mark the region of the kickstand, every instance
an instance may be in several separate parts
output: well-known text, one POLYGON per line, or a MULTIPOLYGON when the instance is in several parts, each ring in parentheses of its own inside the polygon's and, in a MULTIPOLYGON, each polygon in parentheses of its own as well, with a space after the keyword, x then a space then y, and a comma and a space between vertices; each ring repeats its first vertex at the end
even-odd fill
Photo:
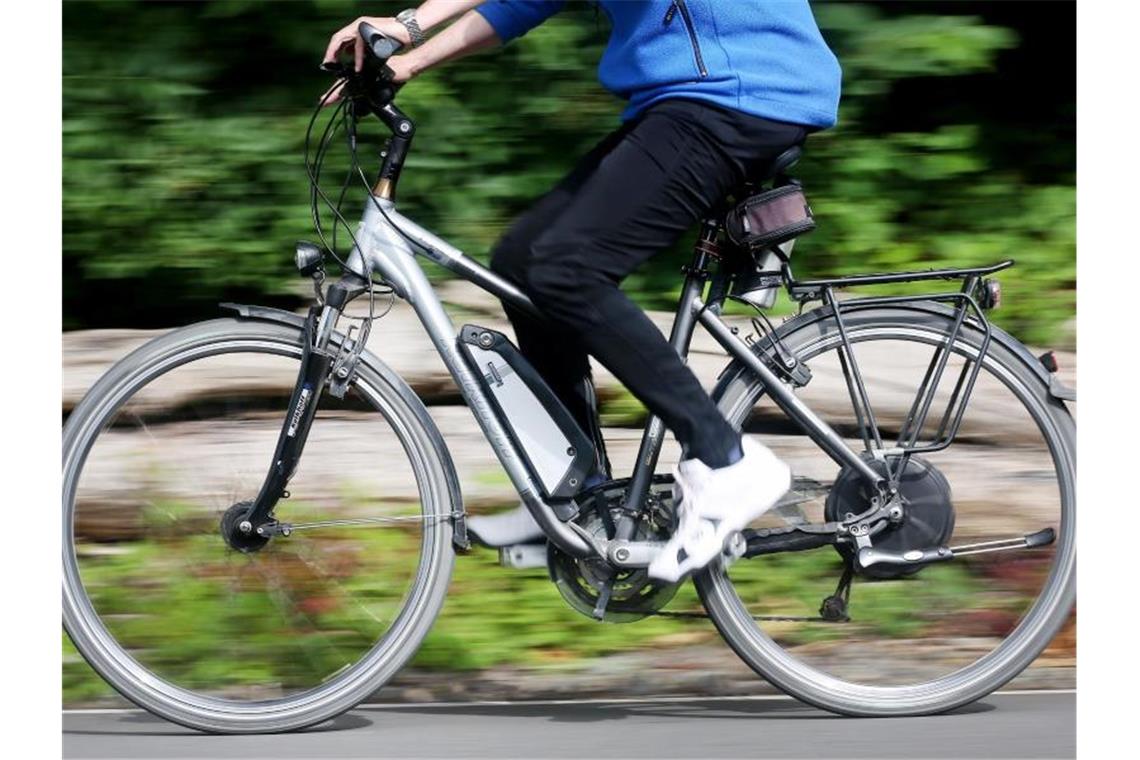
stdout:
POLYGON ((848 607, 851 586, 854 574, 854 570, 851 562, 847 562, 842 576, 833 595, 826 597, 821 604, 819 611, 820 617, 829 622, 849 622, 848 607))

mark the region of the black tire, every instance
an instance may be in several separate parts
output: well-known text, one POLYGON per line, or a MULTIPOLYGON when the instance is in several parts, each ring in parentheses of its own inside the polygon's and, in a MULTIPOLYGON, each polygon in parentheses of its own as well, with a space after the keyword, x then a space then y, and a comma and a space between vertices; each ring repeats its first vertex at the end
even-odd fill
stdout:
MULTIPOLYGON (((992 342, 983 365, 1018 398, 1040 429, 1056 468, 1061 515, 1053 563, 1040 593, 1015 628, 993 651, 966 667, 931 681, 892 688, 841 680, 796 658, 756 625, 723 568, 710 569, 694 578, 701 600, 723 638, 752 669, 779 688, 805 702, 833 712, 856 716, 896 716, 929 714, 953 709, 988 695, 1014 678, 1041 653, 1065 622, 1075 602, 1075 424, 1064 404, 1050 394, 1046 374, 1030 363, 1036 361, 1005 333, 992 342)), ((856 342, 874 339, 914 340, 933 345, 947 338, 951 312, 932 303, 918 308, 868 308, 844 314, 849 337, 856 342)), ((810 364, 810 358, 834 347, 839 340, 834 321, 820 309, 784 324, 780 330, 788 346, 810 364)), ((755 377, 738 364, 727 368, 714 394, 721 412, 739 428, 764 391, 755 377)), ((954 347, 955 353, 975 356, 983 334, 968 323, 954 347)))
POLYGON ((63 624, 76 647, 91 666, 121 694, 139 706, 176 723, 212 732, 246 733, 294 730, 325 721, 355 706, 395 675, 415 653, 443 604, 454 560, 451 515, 461 504, 453 466, 441 436, 419 399, 399 377, 368 353, 359 367, 359 379, 355 387, 391 428, 408 458, 409 471, 414 472, 423 516, 422 538, 412 538, 420 552, 413 571, 409 571, 408 591, 391 626, 360 659, 312 689, 280 698, 242 700, 200 693, 169 682, 147 669, 109 631, 88 596, 77 560, 74 524, 76 490, 89 452, 119 408, 162 374, 195 360, 234 350, 294 360, 301 354, 302 334, 294 325, 223 318, 182 328, 149 342, 115 365, 91 390, 70 415, 63 432, 63 624))

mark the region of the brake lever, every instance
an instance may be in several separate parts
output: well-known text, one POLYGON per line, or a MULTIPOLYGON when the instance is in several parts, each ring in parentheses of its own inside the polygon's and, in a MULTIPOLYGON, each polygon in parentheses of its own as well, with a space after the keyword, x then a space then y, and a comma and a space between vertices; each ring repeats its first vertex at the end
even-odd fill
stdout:
POLYGON ((320 64, 320 70, 324 72, 334 74, 340 77, 347 77, 350 68, 336 61, 329 62, 327 61, 320 64))
POLYGON ((358 104, 358 115, 369 112, 377 113, 392 100, 402 84, 394 81, 395 73, 386 63, 387 59, 401 50, 404 46, 398 41, 387 36, 363 21, 358 30, 367 47, 361 71, 357 71, 353 62, 332 61, 321 63, 321 71, 332 74, 344 80, 343 95, 358 104))

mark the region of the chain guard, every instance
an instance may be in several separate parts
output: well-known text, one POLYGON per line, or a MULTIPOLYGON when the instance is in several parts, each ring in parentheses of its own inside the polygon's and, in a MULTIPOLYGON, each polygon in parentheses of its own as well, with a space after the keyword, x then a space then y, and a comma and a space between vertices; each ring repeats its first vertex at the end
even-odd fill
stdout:
MULTIPOLYGON (((887 527, 871 539, 875 549, 898 553, 946 545, 954 529, 955 516, 949 483, 943 474, 930 462, 917 456, 911 456, 898 484, 904 512, 902 522, 887 527)), ((868 510, 873 495, 865 479, 852 468, 845 467, 837 477, 825 503, 824 514, 827 521, 840 521, 848 513, 858 514, 868 510)), ((876 579, 893 579, 916 574, 923 566, 894 565, 880 564, 861 569, 854 560, 855 549, 851 544, 844 542, 836 545, 837 551, 850 563, 854 565, 861 576, 876 579)), ((887 464, 881 460, 868 459, 869 467, 885 477, 887 464)), ((897 458, 889 458, 890 466, 897 466, 897 458)))
MULTIPOLYGON (((613 574, 613 589, 603 617, 604 622, 622 623, 633 622, 657 612, 670 602, 679 586, 650 578, 645 568, 622 569, 613 574)), ((597 557, 577 559, 548 544, 548 567, 551 577, 563 598, 575 610, 592 618, 603 587, 613 568, 604 560, 597 557)), ((613 526, 621 519, 627 481, 616 481, 598 487, 584 497, 580 515, 574 521, 599 539, 608 539, 613 526)), ((633 540, 667 541, 672 529, 672 478, 655 478, 646 502, 646 508, 636 527, 633 540)))

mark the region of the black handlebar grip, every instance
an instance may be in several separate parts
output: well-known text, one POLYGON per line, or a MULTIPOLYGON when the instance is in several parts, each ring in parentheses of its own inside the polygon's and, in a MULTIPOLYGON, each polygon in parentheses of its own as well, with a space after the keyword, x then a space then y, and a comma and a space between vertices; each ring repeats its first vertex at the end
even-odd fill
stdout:
POLYGON ((376 28, 366 22, 360 22, 358 31, 372 55, 382 62, 399 52, 402 47, 401 43, 394 39, 386 36, 376 28))

